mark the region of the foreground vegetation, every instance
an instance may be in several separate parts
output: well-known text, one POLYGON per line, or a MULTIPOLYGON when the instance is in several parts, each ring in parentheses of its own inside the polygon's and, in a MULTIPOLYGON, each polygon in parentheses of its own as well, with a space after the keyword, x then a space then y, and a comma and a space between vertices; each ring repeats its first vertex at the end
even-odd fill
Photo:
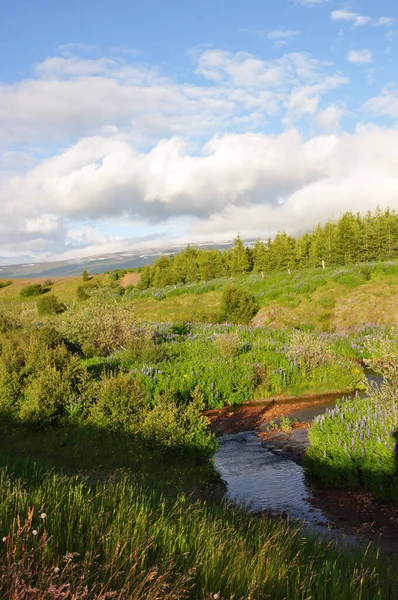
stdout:
POLYGON ((199 599, 221 598, 324 599, 390 599, 398 594, 397 574, 376 553, 359 550, 342 551, 335 546, 305 536, 294 524, 252 516, 219 501, 223 488, 210 459, 218 445, 201 410, 242 403, 249 399, 363 388, 363 370, 356 360, 366 358, 373 369, 379 369, 386 381, 381 390, 372 390, 372 398, 345 404, 314 425, 308 467, 327 482, 369 486, 394 498, 394 442, 390 435, 395 427, 397 380, 395 371, 398 334, 368 326, 345 336, 330 330, 331 316, 322 320, 322 333, 306 318, 293 329, 260 329, 237 323, 259 306, 268 307, 288 296, 292 311, 305 303, 330 312, 335 305, 329 300, 336 290, 353 290, 396 277, 397 264, 368 267, 346 267, 342 270, 308 271, 304 282, 299 274, 250 275, 235 278, 232 287, 226 279, 156 291, 125 289, 106 275, 72 283, 61 282, 67 295, 55 294, 57 283, 46 281, 36 295, 18 291, 18 302, 12 302, 14 282, 0 290, 9 300, 0 307, 0 538, 0 596, 6 598, 74 598, 199 599), (189 298, 192 310, 206 312, 206 297, 218 293, 213 317, 198 320, 230 320, 236 323, 137 323, 140 303, 153 302, 162 312, 170 301, 184 298, 189 298), (355 433, 354 450, 345 438, 355 433), (381 411, 385 415, 383 432, 379 431, 381 411))
MULTIPOLYGON (((348 400, 337 404, 336 408, 323 415, 316 418, 309 434, 311 445, 304 459, 308 473, 315 475, 329 485, 345 485, 368 488, 377 497, 398 500, 398 452, 397 448, 398 432, 398 329, 394 327, 383 331, 369 332, 362 339, 362 343, 366 350, 369 358, 365 359, 367 365, 382 376, 381 384, 368 384, 368 396, 362 399, 348 400)), ((355 349, 359 348, 359 344, 353 343, 355 349)))
POLYGON ((104 476, 97 472, 94 476, 67 476, 45 471, 28 463, 16 465, 9 461, 10 467, 0 470, 0 534, 3 540, 1 544, 0 591, 3 598, 71 598, 197 599, 214 598, 333 599, 390 599, 397 593, 395 573, 372 553, 356 550, 346 554, 333 545, 303 537, 300 530, 281 521, 253 517, 238 509, 196 499, 166 485, 168 474, 158 469, 158 484, 140 481, 139 474, 117 472, 104 476))

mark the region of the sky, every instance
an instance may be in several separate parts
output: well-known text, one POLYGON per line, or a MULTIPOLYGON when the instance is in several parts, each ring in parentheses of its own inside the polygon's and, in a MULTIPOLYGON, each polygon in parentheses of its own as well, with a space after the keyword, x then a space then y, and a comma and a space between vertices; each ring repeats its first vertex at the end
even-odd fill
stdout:
POLYGON ((0 264, 71 259, 128 250, 145 250, 179 244, 230 241, 239 233, 243 239, 264 239, 282 229, 295 236, 348 210, 365 212, 378 206, 398 209, 398 5, 397 0, 244 0, 139 0, 0 0, 0 264))

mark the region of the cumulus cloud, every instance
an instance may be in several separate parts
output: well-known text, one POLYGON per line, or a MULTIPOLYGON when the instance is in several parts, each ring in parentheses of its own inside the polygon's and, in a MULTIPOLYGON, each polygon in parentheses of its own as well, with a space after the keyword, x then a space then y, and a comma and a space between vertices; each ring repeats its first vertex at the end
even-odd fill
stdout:
POLYGON ((364 104, 363 108, 364 110, 372 113, 377 116, 387 116, 397 120, 398 116, 398 88, 390 87, 385 87, 381 94, 370 99, 364 104))
POLYGON ((342 21, 351 22, 355 27, 359 27, 368 24, 372 21, 371 17, 357 13, 345 10, 335 10, 331 12, 331 19, 334 21, 342 21))
POLYGON ((353 50, 349 51, 347 58, 348 61, 352 63, 359 64, 365 64, 370 63, 374 60, 372 54, 369 50, 366 49, 362 50, 353 50))
MULTIPOLYGON (((41 241, 46 256, 61 240, 72 249, 102 247, 102 252, 129 244, 125 241, 107 237, 95 228, 66 228, 64 222, 72 220, 100 220, 107 217, 133 219, 161 226, 176 219, 186 219, 193 224, 178 241, 198 241, 216 239, 231 239, 239 230, 243 236, 262 237, 283 227, 293 234, 346 209, 359 210, 373 209, 378 204, 397 208, 398 158, 390 149, 398 144, 398 131, 372 127, 358 130, 355 134, 322 135, 306 140, 295 130, 272 136, 258 133, 232 134, 212 138, 196 151, 180 138, 165 139, 147 152, 139 152, 123 136, 86 138, 56 157, 47 159, 25 175, 17 177, 1 190, 0 200, 8 223, 8 231, 25 243, 29 237, 35 246, 41 241)), ((15 239, 7 238, 7 250, 15 249, 15 239)))
MULTIPOLYGON (((349 82, 333 65, 305 52, 288 53, 269 61, 245 52, 232 53, 214 48, 197 49, 191 53, 194 73, 188 82, 164 77, 157 69, 115 58, 94 58, 90 49, 83 58, 75 56, 73 46, 37 65, 30 79, 0 85, 0 142, 5 150, 0 156, 0 204, 3 212, 0 222, 0 257, 29 256, 38 258, 73 257, 169 243, 171 239, 184 243, 233 238, 238 231, 249 237, 263 237, 283 227, 294 233, 347 208, 362 209, 380 203, 380 194, 374 192, 378 184, 383 191, 383 201, 393 207, 397 200, 397 161, 390 150, 398 143, 398 132, 381 129, 360 130, 351 135, 340 133, 340 120, 346 108, 328 94, 349 82), (267 133, 270 121, 274 120, 274 134, 267 133)), ((396 90, 388 88, 365 105, 369 112, 393 116, 398 109, 396 90)))

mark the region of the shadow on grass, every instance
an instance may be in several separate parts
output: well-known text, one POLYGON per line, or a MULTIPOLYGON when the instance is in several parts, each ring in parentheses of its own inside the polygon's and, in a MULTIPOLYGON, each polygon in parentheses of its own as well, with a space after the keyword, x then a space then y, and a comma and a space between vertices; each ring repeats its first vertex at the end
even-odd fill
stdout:
POLYGON ((120 431, 111 431, 91 425, 70 425, 51 429, 39 430, 32 427, 7 415, 0 415, 0 467, 7 467, 9 472, 29 482, 35 480, 35 465, 42 472, 53 472, 68 475, 83 475, 93 481, 106 479, 117 470, 124 471, 136 481, 173 495, 181 491, 191 492, 200 497, 214 496, 220 499, 224 490, 224 485, 211 460, 204 460, 193 454, 174 451, 155 440, 120 431))

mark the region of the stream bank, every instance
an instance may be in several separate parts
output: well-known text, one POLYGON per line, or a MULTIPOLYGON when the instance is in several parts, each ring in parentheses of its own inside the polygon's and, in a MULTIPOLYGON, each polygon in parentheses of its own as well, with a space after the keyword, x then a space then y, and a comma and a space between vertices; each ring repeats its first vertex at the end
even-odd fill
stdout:
POLYGON ((398 505, 391 502, 377 502, 369 492, 363 490, 340 488, 336 489, 323 487, 319 482, 307 479, 300 463, 308 444, 308 430, 314 417, 334 407, 341 394, 320 397, 287 399, 281 401, 251 402, 241 406, 208 412, 211 430, 218 435, 220 446, 215 458, 215 464, 227 486, 227 498, 245 506, 252 511, 281 515, 302 521, 305 527, 325 535, 335 532, 338 537, 357 540, 364 543, 373 542, 389 553, 398 554, 398 505), (290 418, 292 428, 283 432, 278 426, 281 416, 290 418))

